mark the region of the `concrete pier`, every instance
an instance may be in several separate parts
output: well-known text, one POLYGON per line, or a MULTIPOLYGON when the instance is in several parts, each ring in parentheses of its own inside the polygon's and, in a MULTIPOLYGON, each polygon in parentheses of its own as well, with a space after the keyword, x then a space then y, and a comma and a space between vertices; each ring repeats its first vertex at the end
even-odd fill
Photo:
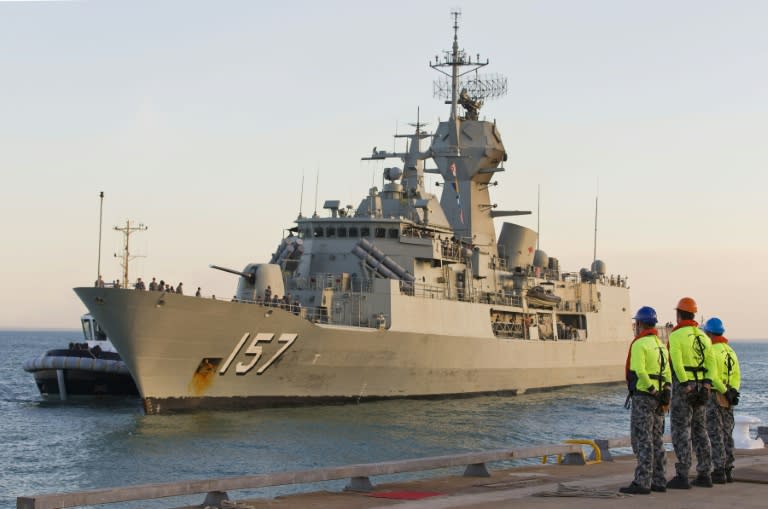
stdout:
MULTIPOLYGON (((631 496, 619 494, 618 489, 632 482, 636 462, 633 455, 613 456, 606 453, 609 448, 625 447, 628 438, 606 440, 578 440, 568 443, 420 458, 397 461, 320 468, 311 470, 261 474, 246 476, 105 488, 86 491, 17 497, 17 509, 55 509, 97 505, 200 494, 205 502, 188 508, 255 509, 295 509, 314 508, 365 509, 394 507, 398 509, 501 508, 559 508, 567 504, 569 509, 606 508, 688 507, 697 509, 722 508, 764 508, 768 497, 768 449, 737 449, 733 483, 706 488, 697 488, 631 496), (238 490, 348 479, 347 491, 320 491, 266 499, 236 500, 238 490), (444 468, 457 468, 455 475, 391 483, 379 482, 380 476, 410 472, 424 472, 444 468), (549 457, 547 464, 533 463, 513 468, 490 468, 486 465, 510 460, 549 457), (591 457, 584 453, 591 448, 591 457)), ((674 475, 674 454, 668 453, 667 479, 674 475)))
MULTIPOLYGON (((631 483, 636 462, 634 456, 617 456, 614 461, 582 466, 547 464, 492 471, 491 476, 485 478, 457 476, 376 485, 371 493, 341 492, 318 492, 294 495, 264 500, 230 500, 223 505, 239 509, 332 509, 378 509, 385 508, 408 509, 497 509, 513 507, 517 509, 550 509, 566 507, 570 509, 617 508, 636 509, 682 507, 701 509, 744 508, 766 508, 768 496, 768 449, 738 451, 734 473, 736 482, 707 488, 693 488, 689 490, 669 490, 665 493, 632 496, 618 494, 618 488, 631 483), (440 494, 417 500, 377 498, 376 494, 393 494, 397 497, 398 492, 406 496, 433 493, 440 494), (578 491, 556 494, 561 485, 578 491)), ((674 475, 675 454, 669 452, 667 479, 674 475)))

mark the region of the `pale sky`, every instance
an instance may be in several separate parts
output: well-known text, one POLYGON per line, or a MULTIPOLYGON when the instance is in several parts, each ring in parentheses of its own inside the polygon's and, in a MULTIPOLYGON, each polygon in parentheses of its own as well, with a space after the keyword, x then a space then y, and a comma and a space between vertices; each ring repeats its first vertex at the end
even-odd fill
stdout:
MULTIPOLYGON (((432 81, 438 77, 427 63, 452 44, 452 1, 395 1, 381 2, 339 1, 247 2, 0 2, 0 221, 2 240, 0 267, 0 328, 76 328, 85 309, 70 288, 93 283, 97 272, 99 191, 105 191, 102 272, 106 280, 118 279, 122 270, 112 255, 120 249, 120 235, 111 228, 130 219, 150 226, 132 238, 131 279, 157 277, 227 299, 234 293, 237 278, 208 268, 211 263, 240 269, 250 262, 266 262, 299 211, 301 180, 305 174, 303 212, 314 210, 315 177, 319 170, 318 204, 330 198, 357 205, 372 183, 380 185, 383 164, 359 161, 375 147, 392 148, 394 131, 409 132, 418 107, 430 130, 448 115, 448 107, 432 97, 432 81)), ((491 61, 484 71, 508 77, 509 94, 485 105, 480 115, 496 120, 510 158, 491 195, 501 209, 536 210, 537 185, 542 185, 541 247, 570 272, 591 264, 595 194, 599 183, 598 257, 607 263, 608 271, 629 276, 633 307, 656 306, 662 321, 674 319, 672 309, 680 296, 694 296, 703 315, 721 317, 731 339, 768 338, 763 324, 768 286, 765 190, 768 166, 768 3, 761 1, 506 0, 469 2, 461 7, 460 46, 491 61)), ((536 213, 517 222, 536 229, 536 213)))

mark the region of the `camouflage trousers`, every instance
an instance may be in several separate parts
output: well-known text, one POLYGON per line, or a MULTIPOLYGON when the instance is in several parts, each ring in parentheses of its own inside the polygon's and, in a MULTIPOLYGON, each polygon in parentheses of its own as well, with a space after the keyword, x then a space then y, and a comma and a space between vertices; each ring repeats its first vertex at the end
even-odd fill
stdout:
POLYGON ((734 446, 733 434, 734 422, 734 413, 732 407, 725 408, 720 406, 717 402, 714 391, 707 405, 707 426, 709 437, 711 444, 712 458, 712 462, 715 469, 732 469, 734 464, 734 456, 733 452, 734 446))
POLYGON ((664 423, 664 415, 657 412, 659 406, 657 398, 635 393, 632 398, 631 417, 631 436, 632 448, 637 458, 637 465, 635 472, 634 482, 641 487, 650 488, 652 484, 662 486, 666 484, 665 474, 666 464, 666 457, 663 443, 664 423))
POLYGON ((670 423, 673 446, 677 460, 675 467, 677 475, 687 478, 692 462, 692 445, 696 452, 697 462, 696 473, 709 475, 712 469, 710 442, 707 432, 706 411, 706 405, 691 406, 689 402, 683 386, 674 381, 670 411, 670 423))

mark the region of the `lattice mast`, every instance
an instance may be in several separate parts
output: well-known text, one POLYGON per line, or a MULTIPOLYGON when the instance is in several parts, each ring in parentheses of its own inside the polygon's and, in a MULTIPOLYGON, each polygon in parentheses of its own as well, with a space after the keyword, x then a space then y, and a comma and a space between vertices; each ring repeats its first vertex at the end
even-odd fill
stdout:
POLYGON ((529 212, 517 211, 498 211, 490 199, 488 188, 497 184, 490 179, 495 173, 505 171, 500 165, 506 158, 506 152, 495 123, 479 119, 479 111, 486 100, 503 96, 507 89, 507 79, 500 76, 482 76, 476 72, 490 63, 481 59, 479 54, 473 59, 458 44, 458 24, 459 12, 452 12, 454 36, 451 50, 444 52, 442 60, 437 56, 429 65, 447 78, 434 82, 433 89, 435 95, 446 99, 445 103, 451 105, 450 118, 439 123, 432 139, 430 151, 438 169, 430 173, 440 173, 444 183, 440 203, 457 237, 482 249, 491 255, 496 255, 496 238, 493 219, 497 217, 523 214, 529 212), (460 115, 459 105, 466 114, 460 115))
POLYGON ((477 120, 477 115, 485 100, 503 96, 507 91, 507 79, 498 75, 478 75, 476 71, 489 64, 488 58, 483 63, 478 52, 474 61, 458 44, 458 19, 461 14, 459 10, 451 13, 454 19, 454 37, 451 51, 445 51, 442 60, 436 55, 434 63, 429 63, 430 67, 446 76, 446 80, 433 82, 433 92, 436 97, 444 97, 446 104, 451 104, 450 119, 455 121, 458 117, 458 105, 462 105, 467 112, 467 119, 477 120), (463 80, 460 78, 473 72, 476 74, 473 78, 463 80), (461 68, 469 68, 462 72, 461 68))
MULTIPOLYGON (((137 225, 132 225, 130 220, 127 220, 124 227, 115 226, 114 230, 121 232, 123 235, 123 250, 121 254, 119 263, 123 269, 123 280, 122 282, 123 288, 128 288, 129 280, 129 261, 139 256, 131 256, 129 246, 131 233, 132 234, 139 231, 145 231, 149 228, 141 223, 137 225)), ((118 257, 116 253, 114 257, 118 257)))

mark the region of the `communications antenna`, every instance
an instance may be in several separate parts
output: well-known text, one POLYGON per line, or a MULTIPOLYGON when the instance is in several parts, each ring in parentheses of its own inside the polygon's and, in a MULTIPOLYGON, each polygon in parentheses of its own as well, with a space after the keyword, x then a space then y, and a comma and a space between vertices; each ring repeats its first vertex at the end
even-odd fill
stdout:
POLYGON ((317 169, 316 172, 316 181, 315 194, 314 209, 313 218, 314 218, 318 217, 317 210, 318 191, 319 183, 319 169, 317 169))
POLYGON ((300 202, 298 218, 302 218, 303 204, 303 198, 304 182, 305 174, 304 176, 304 171, 302 169, 301 189, 300 196, 300 202))
POLYGON ((596 188, 595 207, 594 235, 593 258, 593 264, 597 260, 596 255, 597 238, 598 224, 598 208, 599 186, 599 178, 598 176, 596 188))
POLYGON ((96 281, 101 280, 101 260, 102 238, 102 217, 104 193, 102 190, 100 193, 99 231, 98 246, 97 272, 97 277, 96 281))
MULTIPOLYGON (((140 231, 145 231, 149 228, 142 223, 136 225, 132 225, 130 220, 127 220, 124 227, 115 226, 114 230, 119 231, 123 234, 124 240, 123 252, 120 255, 120 264, 123 269, 123 288, 128 288, 129 280, 129 273, 128 269, 130 260, 139 257, 139 255, 133 256, 130 255, 129 244, 131 234, 140 231)), ((113 256, 118 257, 117 253, 113 256)))
POLYGON ((430 124, 424 122, 423 124, 420 120, 420 107, 417 107, 417 119, 415 123, 411 122, 408 123, 408 125, 414 127, 416 132, 416 135, 421 135, 423 132, 422 128, 423 128, 430 124))
POLYGON ((450 120, 457 120, 457 106, 461 105, 466 111, 466 120, 478 120, 479 110, 487 99, 494 99, 505 95, 507 91, 507 78, 497 74, 489 75, 480 75, 476 72, 481 68, 489 64, 488 58, 482 61, 478 52, 473 62, 472 56, 467 54, 464 49, 459 49, 458 42, 458 20, 461 11, 451 11, 454 21, 454 39, 451 51, 444 51, 442 59, 438 56, 428 65, 447 77, 433 82, 433 96, 445 99, 446 104, 451 104, 450 120), (461 77, 473 72, 476 75, 466 78, 461 77), (461 72, 461 69, 467 67, 468 69, 461 72), (443 70, 446 67, 450 72, 443 70))
POLYGON ((540 248, 540 242, 541 238, 540 231, 540 212, 541 190, 541 186, 539 183, 538 187, 537 198, 537 250, 541 249, 540 248))

